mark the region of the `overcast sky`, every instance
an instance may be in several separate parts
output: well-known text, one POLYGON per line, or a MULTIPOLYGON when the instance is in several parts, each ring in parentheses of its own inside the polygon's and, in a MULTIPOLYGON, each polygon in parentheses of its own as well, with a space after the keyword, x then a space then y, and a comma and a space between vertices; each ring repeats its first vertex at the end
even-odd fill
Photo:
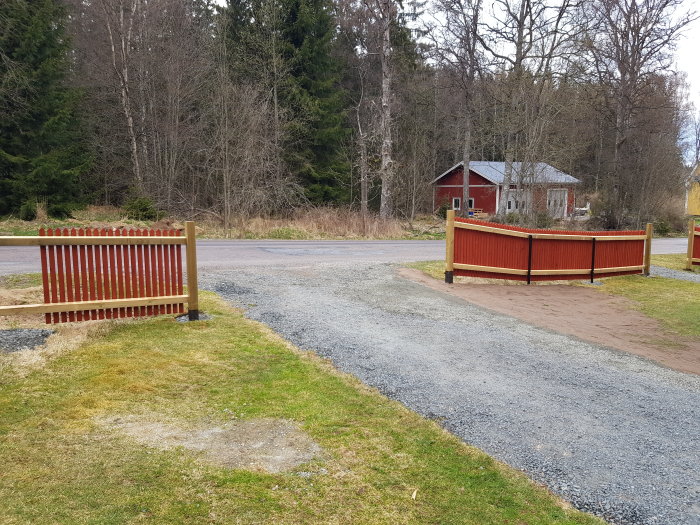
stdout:
MULTIPOLYGON (((700 109, 700 20, 695 20, 685 31, 680 40, 677 50, 677 65, 678 69, 687 73, 690 86, 690 98, 694 102, 696 109, 700 109)), ((695 10, 699 10, 700 6, 700 0, 686 0, 688 7, 695 10)))

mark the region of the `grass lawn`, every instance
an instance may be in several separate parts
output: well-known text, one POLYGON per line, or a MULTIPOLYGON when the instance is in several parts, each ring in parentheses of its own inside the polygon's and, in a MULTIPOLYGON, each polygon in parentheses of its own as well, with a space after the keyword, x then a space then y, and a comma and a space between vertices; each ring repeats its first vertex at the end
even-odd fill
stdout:
MULTIPOLYGON (((691 337, 700 337, 700 284, 686 281, 656 277, 646 277, 639 275, 604 278, 601 286, 595 286, 595 290, 625 297, 633 301, 636 307, 645 314, 662 322, 664 326, 672 332, 691 337)), ((426 261, 407 264, 408 267, 418 269, 430 276, 440 280, 444 280, 444 261, 426 261)), ((685 256, 681 254, 652 256, 652 263, 674 269, 681 269, 685 267, 685 256), (684 266, 679 268, 681 258, 684 266)), ((567 281, 572 284, 579 284, 579 281, 567 281)))
POLYGON ((603 285, 596 288, 602 292, 623 296, 633 301, 639 310, 648 316, 659 320, 670 331, 686 336, 695 337, 700 337, 700 284, 686 281, 656 277, 646 277, 638 275, 631 275, 618 277, 602 279, 603 285))
POLYGON ((295 349, 210 294, 202 294, 202 310, 215 316, 210 322, 178 323, 171 317, 113 323, 86 344, 48 361, 44 367, 21 375, 0 352, 0 523, 15 523, 303 523, 584 524, 603 523, 595 518, 572 509, 518 472, 465 445, 438 426, 337 371, 321 358, 295 349), (163 449, 146 446, 99 423, 103 418, 133 415, 179 422, 182 427, 269 418, 293 420, 323 448, 323 456, 288 472, 272 474, 220 467, 183 448, 163 449))
MULTIPOLYGON (((687 258, 687 254, 663 254, 659 255, 651 255, 651 265, 660 266, 676 270, 686 270, 687 258)), ((700 267, 696 265, 693 270, 697 272, 700 267)))

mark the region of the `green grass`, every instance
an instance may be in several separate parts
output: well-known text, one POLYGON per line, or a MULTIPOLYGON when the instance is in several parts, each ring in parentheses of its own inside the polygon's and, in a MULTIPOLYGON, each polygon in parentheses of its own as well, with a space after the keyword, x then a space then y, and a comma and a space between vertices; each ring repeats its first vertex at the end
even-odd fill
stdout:
MULTIPOLYGON (((687 254, 664 254, 660 255, 651 255, 651 264, 677 270, 686 270, 687 258, 687 254)), ((696 266, 695 265, 694 272, 700 267, 696 266)))
POLYGON ((19 289, 33 287, 42 286, 42 278, 41 273, 29 273, 27 274, 13 274, 4 276, 0 276, 0 288, 15 289, 19 289))
POLYGON ((445 263, 442 259, 437 261, 423 261, 408 263, 404 266, 411 268, 419 270, 436 279, 440 280, 444 280, 445 263))
POLYGON ((633 275, 603 279, 603 285, 596 288, 600 291, 625 297, 633 301, 637 308, 649 317, 659 320, 670 331, 686 336, 695 337, 700 337, 700 284, 681 280, 633 275))
POLYGON ((440 427, 333 369, 328 363, 312 355, 299 352, 209 294, 203 294, 202 309, 216 316, 210 321, 182 324, 168 317, 114 324, 108 334, 52 361, 46 367, 21 378, 0 365, 0 494, 2 523, 119 523, 143 521, 150 523, 331 523, 588 524, 603 522, 568 508, 544 489, 444 431, 440 427), (235 413, 238 418, 272 417, 293 419, 323 447, 326 456, 298 469, 315 472, 324 467, 328 471, 306 479, 292 473, 270 474, 227 469, 204 464, 184 450, 163 451, 149 448, 105 431, 94 423, 97 417, 133 413, 160 414, 187 422, 223 423, 235 413))

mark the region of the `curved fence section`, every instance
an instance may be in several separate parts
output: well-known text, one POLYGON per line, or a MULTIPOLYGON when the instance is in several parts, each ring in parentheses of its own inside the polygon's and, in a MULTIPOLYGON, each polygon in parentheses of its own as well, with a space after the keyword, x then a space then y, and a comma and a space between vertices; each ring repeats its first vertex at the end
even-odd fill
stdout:
POLYGON ((451 283, 452 275, 519 280, 528 282, 569 279, 583 279, 619 275, 648 273, 648 267, 651 233, 651 224, 646 231, 602 231, 590 232, 529 229, 450 216, 448 220, 446 272, 446 281, 451 283))

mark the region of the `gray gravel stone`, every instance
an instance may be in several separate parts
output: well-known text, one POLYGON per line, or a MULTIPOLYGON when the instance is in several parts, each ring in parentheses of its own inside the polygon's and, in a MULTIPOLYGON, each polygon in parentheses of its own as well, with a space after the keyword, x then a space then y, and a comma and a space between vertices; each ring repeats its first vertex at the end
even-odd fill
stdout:
POLYGON ((46 339, 55 331, 47 329, 8 329, 6 330, 0 330, 0 350, 7 353, 15 352, 23 350, 30 350, 45 343, 46 339))
POLYGON ((700 273, 675 270, 659 266, 650 266, 650 275, 652 276, 669 278, 693 282, 700 283, 700 273))
POLYGON ((244 269, 203 275, 202 287, 216 291, 299 346, 331 359, 339 369, 350 373, 421 414, 438 421, 454 434, 539 481, 580 509, 596 514, 615 524, 699 525, 700 517, 700 378, 661 367, 644 359, 543 330, 481 308, 398 277, 389 265, 354 265, 244 269))
MULTIPOLYGON (((185 323, 190 321, 189 318, 188 314, 182 314, 184 315, 177 316, 176 319, 177 322, 185 323)), ((203 321, 210 320, 213 318, 211 315, 204 313, 200 312, 198 321, 203 321)))

